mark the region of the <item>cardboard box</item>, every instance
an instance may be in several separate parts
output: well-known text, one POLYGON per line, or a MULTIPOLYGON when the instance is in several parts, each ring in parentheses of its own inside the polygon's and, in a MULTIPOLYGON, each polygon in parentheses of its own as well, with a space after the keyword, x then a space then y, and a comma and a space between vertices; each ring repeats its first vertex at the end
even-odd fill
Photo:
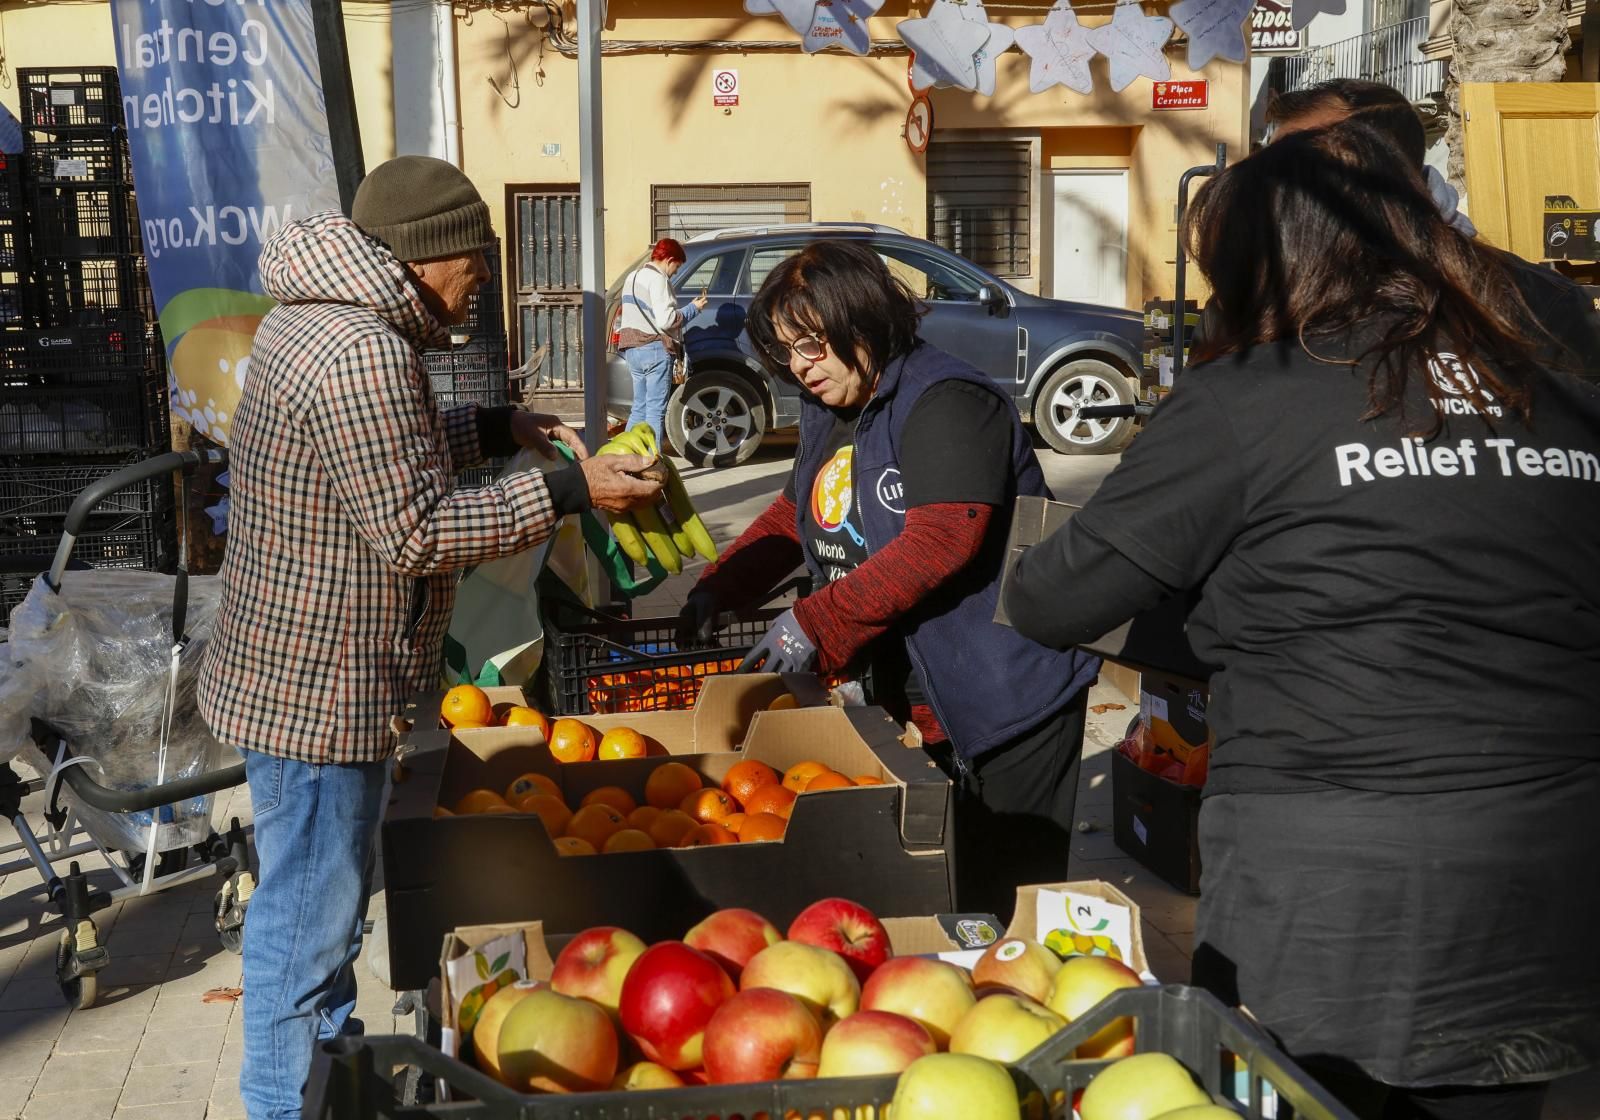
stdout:
POLYGON ((1154 743, 1181 761, 1186 761, 1193 751, 1209 744, 1209 731, 1206 721, 1208 692, 1205 688, 1152 673, 1146 673, 1141 676, 1140 693, 1140 718, 1148 729, 1154 743))
MULTIPOLYGON (((397 785, 382 831, 392 985, 398 990, 423 989, 435 973, 444 932, 459 926, 540 921, 550 935, 569 935, 596 924, 622 924, 650 942, 676 937, 715 909, 745 905, 785 927, 804 906, 823 896, 848 896, 885 918, 949 912, 954 908, 954 856, 947 850, 954 800, 949 782, 925 754, 901 743, 901 728, 880 709, 823 707, 757 712, 749 722, 721 716, 713 678, 695 712, 631 717, 667 754, 561 766, 527 728, 413 734, 408 779, 397 785), (780 770, 812 758, 848 775, 877 774, 885 784, 803 795, 796 803, 783 842, 559 857, 539 818, 521 813, 433 818, 435 804, 450 804, 473 788, 500 789, 531 770, 552 776, 572 805, 598 786, 619 785, 640 797, 650 771, 668 760, 667 753, 697 768, 712 786, 741 758, 760 759, 780 770), (719 747, 713 754, 680 749, 688 743, 719 747), (745 750, 730 751, 735 727, 745 750)), ((584 717, 598 728, 630 717, 584 717)))
POLYGON ((1201 861, 1198 840, 1198 822, 1201 805, 1201 789, 1171 781, 1146 771, 1120 751, 1112 751, 1113 836, 1116 845, 1173 886, 1192 894, 1200 894, 1201 861))
MULTIPOLYGON (((1210 678, 1211 668, 1196 657, 1186 637, 1186 622, 1193 597, 1174 596, 1080 648, 1108 660, 1144 672, 1149 671, 1200 685, 1210 678)), ((1063 526, 1080 507, 1035 496, 1022 496, 1016 499, 1002 578, 1001 601, 994 620, 1010 626, 1004 607, 1005 589, 1019 556, 1063 526)))

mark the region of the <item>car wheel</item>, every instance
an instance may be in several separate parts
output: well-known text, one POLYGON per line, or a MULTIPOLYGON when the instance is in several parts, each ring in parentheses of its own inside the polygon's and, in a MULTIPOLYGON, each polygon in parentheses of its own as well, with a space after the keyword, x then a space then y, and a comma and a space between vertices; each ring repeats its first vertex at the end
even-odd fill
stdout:
POLYGON ((669 401, 666 417, 667 436, 677 453, 695 466, 733 466, 746 462, 760 445, 766 430, 766 410, 759 392, 745 379, 733 374, 711 371, 693 374, 685 384, 677 388, 669 401))
POLYGON ((1097 359, 1079 359, 1068 363, 1049 376, 1037 396, 1032 410, 1035 425, 1046 442, 1055 450, 1064 454, 1103 454, 1120 450, 1131 436, 1135 421, 1132 417, 1113 419, 1082 419, 1077 410, 1088 405, 1134 404, 1136 397, 1128 379, 1117 368, 1097 359))

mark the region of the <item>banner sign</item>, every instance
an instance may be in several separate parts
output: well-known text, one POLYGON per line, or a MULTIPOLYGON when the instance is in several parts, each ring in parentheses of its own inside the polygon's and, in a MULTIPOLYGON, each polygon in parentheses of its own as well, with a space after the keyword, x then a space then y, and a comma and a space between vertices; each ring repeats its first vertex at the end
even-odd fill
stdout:
POLYGON ((131 147, 144 251, 167 352, 173 414, 225 447, 229 423, 243 383, 255 328, 274 303, 263 294, 257 266, 262 244, 285 223, 340 204, 310 0, 209 0, 111 0, 125 120, 131 147))
POLYGON ((1251 54, 1297 52, 1305 49, 1306 36, 1304 29, 1296 30, 1292 22, 1292 0, 1257 0, 1251 15, 1251 54))

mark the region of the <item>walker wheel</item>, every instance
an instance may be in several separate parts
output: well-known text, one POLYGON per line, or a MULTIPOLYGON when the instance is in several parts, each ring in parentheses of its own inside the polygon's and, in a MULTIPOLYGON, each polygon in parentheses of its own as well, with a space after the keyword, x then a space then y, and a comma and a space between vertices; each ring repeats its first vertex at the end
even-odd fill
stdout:
POLYGON ((214 922, 221 944, 227 951, 237 954, 242 952, 245 913, 255 884, 253 876, 247 871, 240 871, 229 877, 215 896, 214 909, 214 922))
POLYGON ((94 1005, 98 999, 97 970, 108 958, 104 949, 96 946, 97 932, 92 921, 84 920, 79 923, 79 933, 87 935, 89 949, 97 955, 95 968, 85 968, 79 953, 78 939, 71 930, 63 930, 57 951, 56 966, 57 981, 65 1001, 72 1009, 85 1009, 94 1005))

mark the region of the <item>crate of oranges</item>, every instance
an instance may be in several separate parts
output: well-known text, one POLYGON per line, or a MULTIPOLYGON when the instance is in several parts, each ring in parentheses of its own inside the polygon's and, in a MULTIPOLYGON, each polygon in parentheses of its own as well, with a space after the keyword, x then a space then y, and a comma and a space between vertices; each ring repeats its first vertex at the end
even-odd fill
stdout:
MULTIPOLYGON (((792 694, 778 676, 753 674, 710 680, 693 711, 561 718, 545 733, 533 725, 413 732, 405 782, 397 784, 383 831, 393 985, 402 989, 425 987, 437 970, 437 947, 444 933, 458 925, 537 921, 559 935, 606 923, 624 923, 647 936, 667 936, 710 905, 745 905, 790 918, 808 898, 843 893, 890 917, 951 911, 953 864, 948 848, 952 792, 942 773, 901 742, 901 728, 879 708, 802 707, 782 701, 792 694)), ((513 700, 490 689, 491 704, 513 700)))

